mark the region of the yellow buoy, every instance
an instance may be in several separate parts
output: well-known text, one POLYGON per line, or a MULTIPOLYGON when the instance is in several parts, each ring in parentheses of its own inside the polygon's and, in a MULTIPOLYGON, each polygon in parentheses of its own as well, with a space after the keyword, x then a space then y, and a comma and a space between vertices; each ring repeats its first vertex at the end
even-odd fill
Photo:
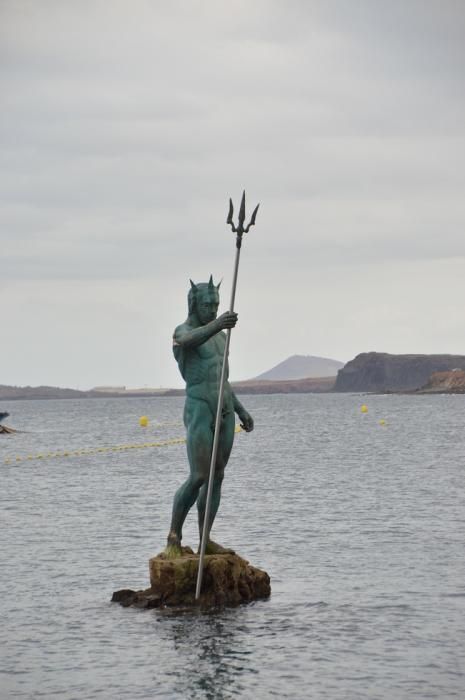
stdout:
POLYGON ((368 407, 364 404, 363 404, 360 409, 362 413, 367 413, 368 411, 368 407))
POLYGON ((379 424, 383 426, 384 425, 386 425, 386 423, 385 419, 380 419, 379 422, 379 424))
POLYGON ((141 416, 139 420, 139 425, 142 427, 148 427, 149 423, 148 417, 146 416, 141 416))

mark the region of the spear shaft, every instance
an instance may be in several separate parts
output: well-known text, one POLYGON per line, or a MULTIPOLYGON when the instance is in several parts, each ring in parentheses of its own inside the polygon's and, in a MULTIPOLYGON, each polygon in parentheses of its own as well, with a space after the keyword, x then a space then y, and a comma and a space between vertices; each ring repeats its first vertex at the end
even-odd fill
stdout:
MULTIPOLYGON (((221 427, 225 385, 231 333, 231 329, 227 328, 220 382, 211 459, 204 517, 200 550, 200 554, 196 588, 195 599, 199 599, 201 591, 206 546, 210 532, 209 524, 212 494, 221 427)), ((232 221, 232 203, 230 199, 230 209, 227 221, 232 227, 233 232, 237 232, 236 241, 236 251, 230 304, 229 311, 233 312, 234 308, 241 248, 243 233, 248 231, 250 226, 254 225, 258 204, 254 211, 249 225, 244 229, 245 209, 245 191, 243 194, 239 216, 239 224, 237 230, 232 221)))

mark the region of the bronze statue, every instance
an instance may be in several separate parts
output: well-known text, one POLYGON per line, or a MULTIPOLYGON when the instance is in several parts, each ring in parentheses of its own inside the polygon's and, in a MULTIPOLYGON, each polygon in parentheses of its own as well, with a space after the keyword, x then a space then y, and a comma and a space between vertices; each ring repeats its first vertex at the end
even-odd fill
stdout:
MULTIPOLYGON (((190 508, 197 502, 200 539, 203 531, 210 463, 214 438, 215 418, 219 397, 220 383, 226 339, 225 329, 234 328, 238 318, 235 312, 226 312, 217 317, 219 302, 219 284, 215 286, 211 276, 209 282, 196 284, 191 281, 191 288, 188 295, 188 316, 185 322, 175 329, 173 337, 173 352, 181 373, 186 383, 186 399, 184 411, 184 422, 187 432, 187 452, 190 468, 190 476, 175 494, 171 524, 166 552, 171 556, 178 556, 181 552, 182 527, 190 508)), ((209 533, 219 507, 224 471, 232 449, 235 431, 235 412, 240 419, 243 429, 249 432, 253 430, 253 420, 234 394, 228 380, 228 367, 226 367, 222 412, 208 526, 209 533)), ((219 553, 229 551, 209 539, 206 546, 206 554, 219 553)))
POLYGON ((236 251, 231 298, 228 311, 217 317, 220 285, 214 285, 212 275, 208 283, 191 283, 188 298, 188 318, 175 329, 173 337, 173 352, 186 385, 186 398, 184 410, 184 421, 187 431, 187 452, 191 475, 175 493, 171 525, 166 548, 162 553, 150 559, 150 589, 136 592, 126 589, 114 593, 112 599, 126 606, 133 604, 139 607, 158 607, 168 605, 200 605, 204 607, 229 605, 268 597, 270 593, 270 581, 267 573, 249 565, 248 561, 210 540, 210 531, 219 507, 224 471, 231 453, 235 431, 235 413, 239 416, 242 428, 248 433, 254 429, 253 419, 234 394, 228 380, 228 361, 231 332, 238 320, 234 305, 242 237, 255 223, 258 205, 254 209, 249 223, 245 227, 245 191, 242 197, 237 226, 233 223, 233 205, 231 199, 227 221, 236 235, 236 251), (189 511, 197 501, 200 541, 198 558, 189 547, 181 547, 183 525, 189 511), (206 573, 204 590, 202 584, 204 567, 206 573))

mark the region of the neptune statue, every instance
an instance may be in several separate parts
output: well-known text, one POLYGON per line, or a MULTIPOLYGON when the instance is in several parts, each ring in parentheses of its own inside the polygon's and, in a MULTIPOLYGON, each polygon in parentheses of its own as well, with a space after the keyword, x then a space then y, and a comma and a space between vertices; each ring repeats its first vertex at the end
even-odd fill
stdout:
MULTIPOLYGON (((238 319, 237 314, 229 311, 217 316, 219 301, 219 284, 215 285, 211 276, 208 283, 191 284, 188 296, 188 318, 175 329, 173 337, 173 352, 182 376, 186 383, 186 398, 184 412, 184 422, 187 432, 187 453, 190 469, 190 475, 175 494, 170 531, 168 537, 166 554, 175 557, 181 554, 182 528, 187 515, 193 504, 197 503, 200 540, 203 532, 207 489, 221 374, 226 338, 224 330, 234 328, 238 319)), ((219 440, 208 527, 209 533, 220 504, 221 488, 225 469, 231 453, 235 431, 235 413, 239 418, 243 429, 249 433, 254 427, 253 419, 240 402, 230 386, 227 371, 226 376, 219 440)), ((206 554, 223 553, 229 551, 209 539, 206 548, 206 554)))

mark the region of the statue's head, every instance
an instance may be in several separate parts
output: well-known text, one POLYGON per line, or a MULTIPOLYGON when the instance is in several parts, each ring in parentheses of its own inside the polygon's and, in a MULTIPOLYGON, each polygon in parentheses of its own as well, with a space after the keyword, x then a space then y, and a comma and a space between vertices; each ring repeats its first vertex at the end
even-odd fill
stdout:
POLYGON ((196 284, 190 280, 191 286, 188 296, 188 301, 189 315, 196 314, 201 324, 205 325, 216 318, 219 304, 219 289, 221 282, 215 286, 211 275, 208 283, 200 283, 196 284))

